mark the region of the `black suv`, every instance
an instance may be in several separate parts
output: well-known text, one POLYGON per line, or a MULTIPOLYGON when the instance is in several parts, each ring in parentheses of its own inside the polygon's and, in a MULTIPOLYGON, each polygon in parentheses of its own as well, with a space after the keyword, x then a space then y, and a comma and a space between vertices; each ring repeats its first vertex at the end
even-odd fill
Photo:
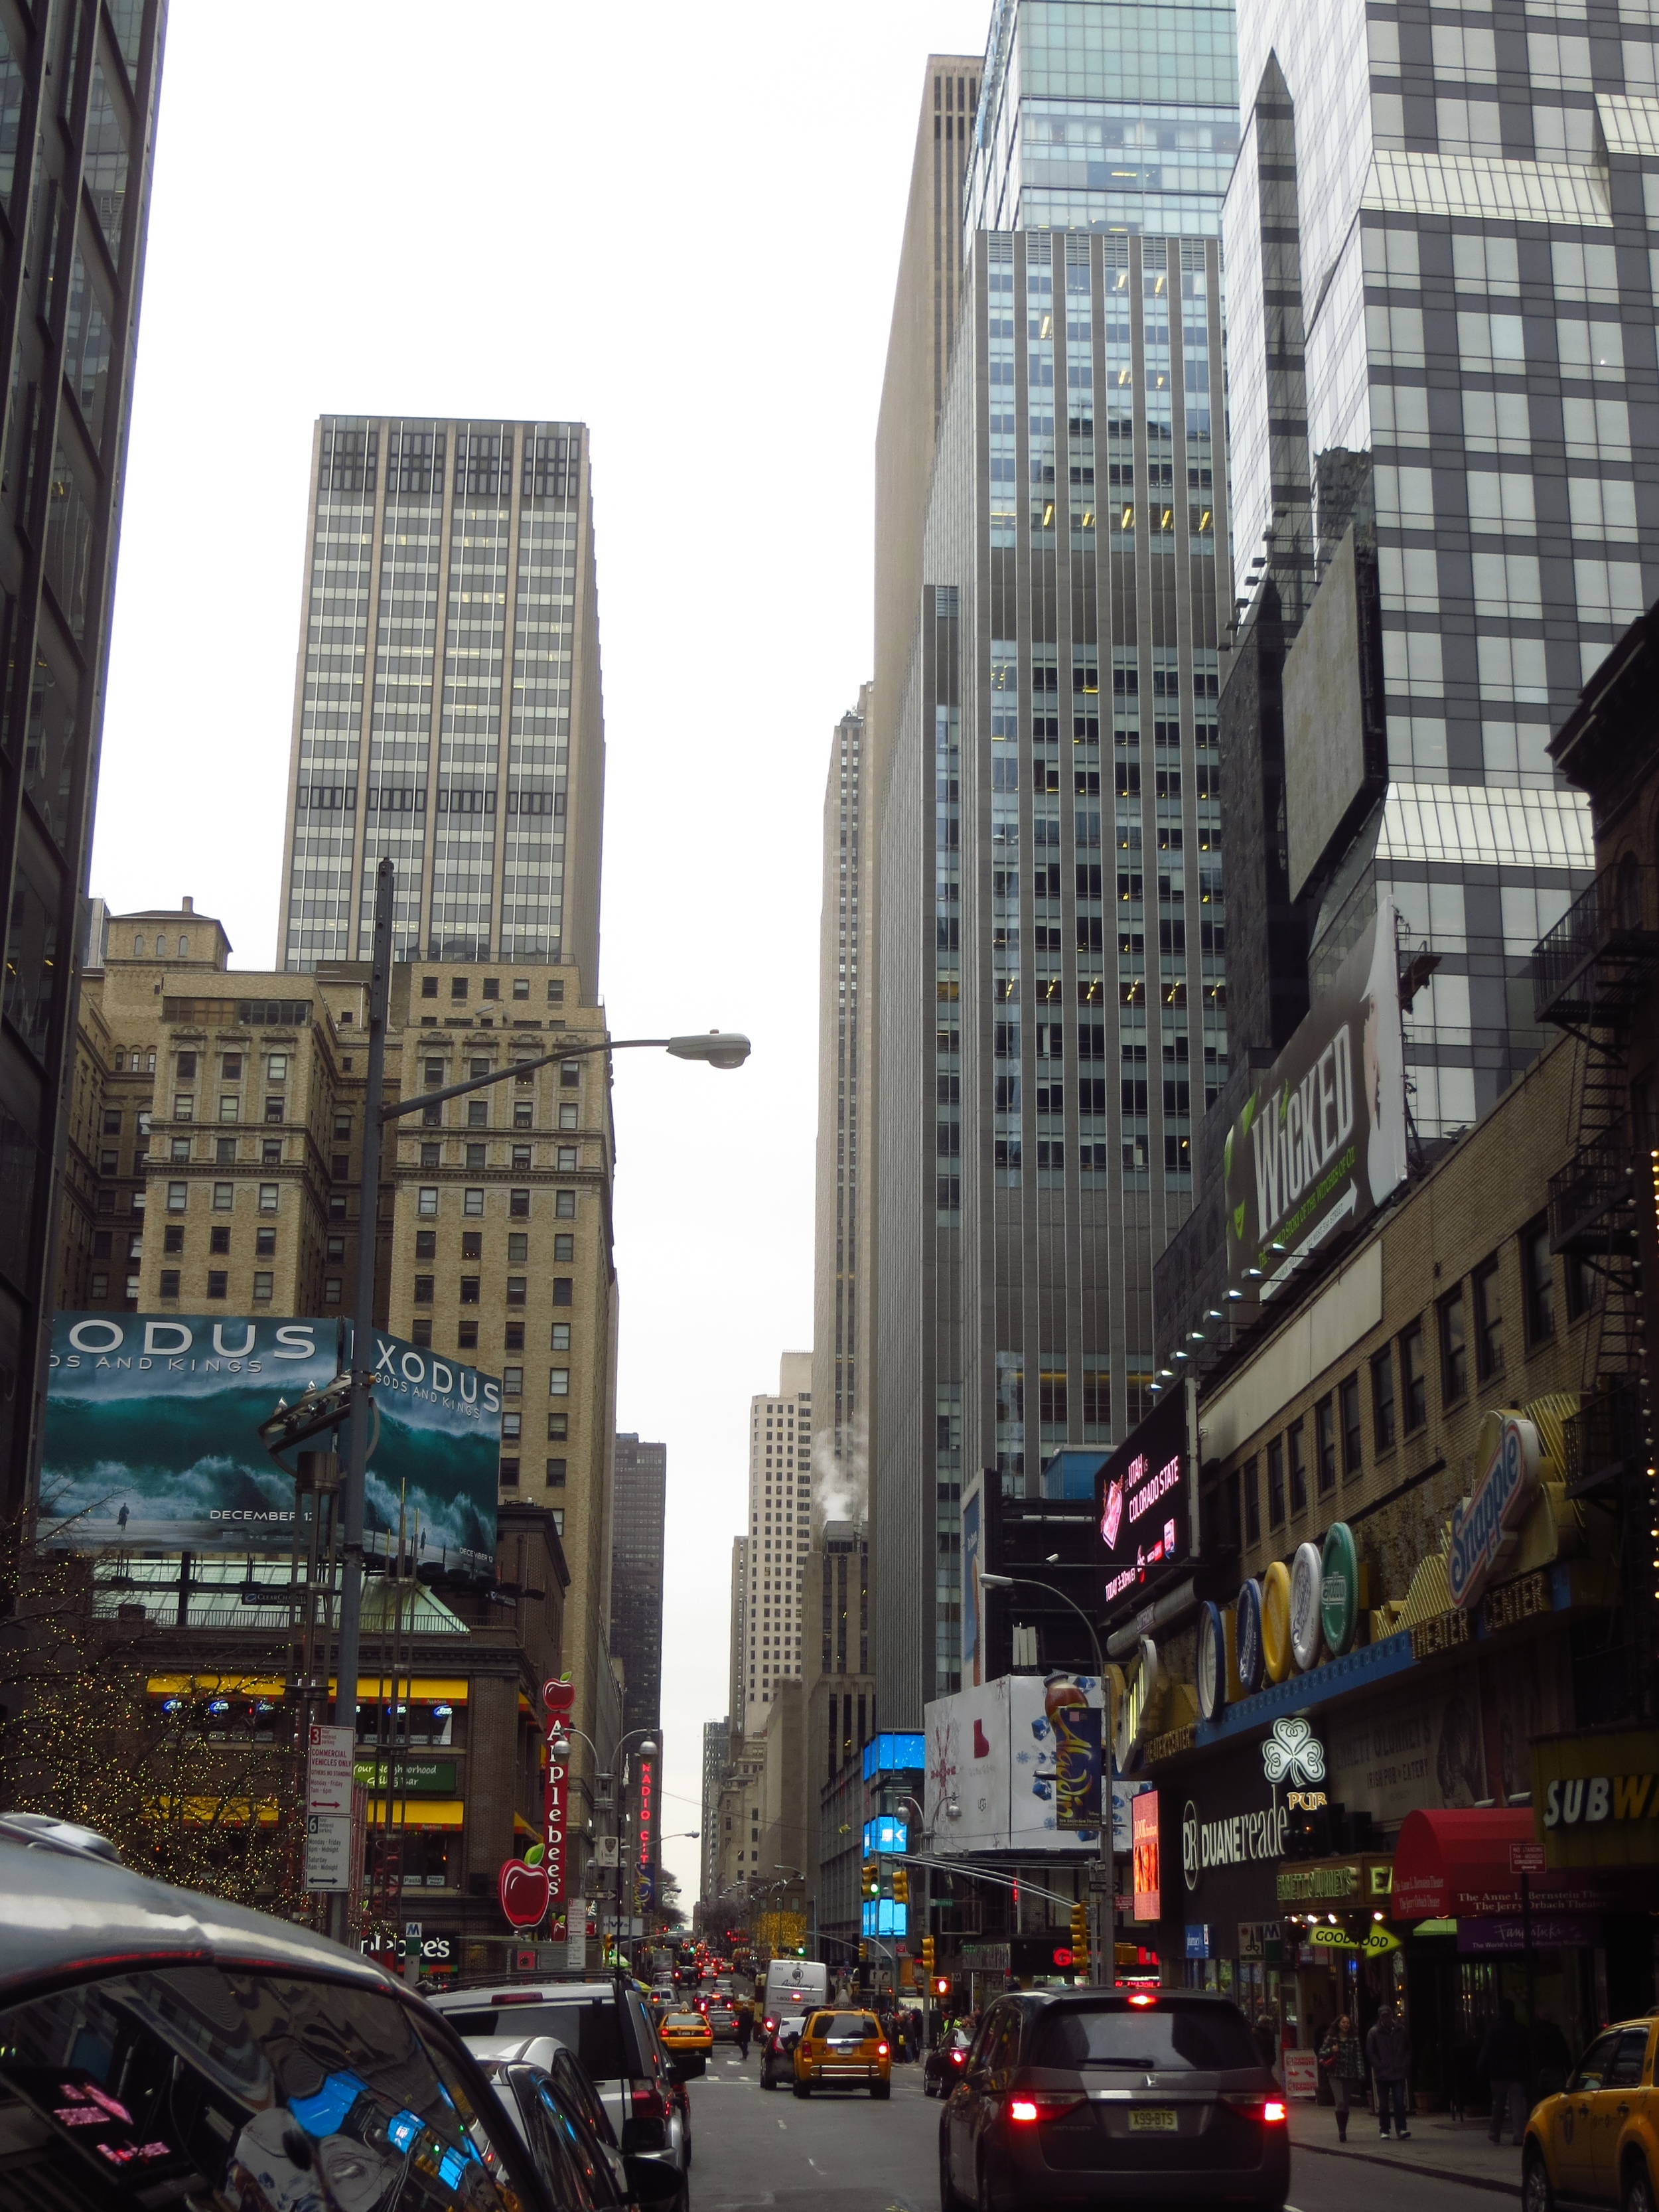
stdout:
POLYGON ((1279 2212, 1289 2189, 1288 2125, 1283 2092, 1262 2062, 1243 2014, 1230 2000, 1202 1993, 1163 1990, 1011 1992, 988 2008, 943 2111, 939 2139, 941 2212, 957 2212, 965 2201, 982 2212, 1100 2202, 1242 2203, 1279 2212))

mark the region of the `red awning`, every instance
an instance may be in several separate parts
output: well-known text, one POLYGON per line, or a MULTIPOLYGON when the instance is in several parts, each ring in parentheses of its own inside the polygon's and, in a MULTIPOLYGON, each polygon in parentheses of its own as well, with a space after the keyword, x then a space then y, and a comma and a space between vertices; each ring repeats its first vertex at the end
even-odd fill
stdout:
MULTIPOLYGON (((1392 1916, 1395 1918, 1484 1917, 1520 1910, 1520 1877, 1510 1870, 1509 1845, 1534 1841, 1534 1815, 1529 1808, 1488 1808, 1412 1811, 1403 1821, 1396 1844, 1392 1881, 1392 1916)), ((1547 1876, 1532 1881, 1534 1896, 1553 1886, 1547 1876)))

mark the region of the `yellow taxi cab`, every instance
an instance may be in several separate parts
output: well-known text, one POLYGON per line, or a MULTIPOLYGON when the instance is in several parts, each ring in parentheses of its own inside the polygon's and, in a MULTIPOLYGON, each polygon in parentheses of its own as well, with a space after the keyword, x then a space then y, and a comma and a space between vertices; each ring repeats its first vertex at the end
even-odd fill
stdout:
POLYGON ((1558 2199, 1596 2201, 1621 2207, 1623 2212, 1659 2212, 1659 2089, 1655 2087, 1655 2042, 1659 2026, 1650 2017, 1606 2028, 1587 2048, 1562 2092, 1540 2100, 1528 2118, 1523 2145, 1522 2191, 1524 2212, 1553 2212, 1558 2199))
POLYGON ((681 2009, 666 2012, 658 2022, 658 2039, 665 2054, 675 2060, 685 2073, 701 2074, 705 2069, 707 2059, 713 2048, 713 2036, 708 2022, 700 2012, 681 2009))
POLYGON ((817 2010, 811 2015, 795 2050, 793 2094, 799 2098, 809 2097, 815 2087, 868 2086, 873 2099, 885 2100, 890 2098, 890 2051, 874 2014, 852 2010, 817 2010))

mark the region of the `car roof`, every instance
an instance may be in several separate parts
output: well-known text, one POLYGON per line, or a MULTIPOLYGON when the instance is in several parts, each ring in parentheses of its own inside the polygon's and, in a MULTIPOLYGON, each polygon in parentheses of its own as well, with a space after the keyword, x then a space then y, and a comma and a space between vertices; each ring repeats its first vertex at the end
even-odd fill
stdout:
POLYGON ((466 2046, 477 2058, 507 2063, 526 2063, 550 2071, 558 2054, 568 2048, 560 2039, 545 2034, 519 2038, 507 2036, 465 2037, 466 2046))
POLYGON ((476 1981, 459 1988, 452 1984, 431 1993, 428 2001, 441 2010, 483 2008, 496 2002, 514 2004, 609 2001, 618 1995, 619 1984, 614 1980, 559 1983, 513 1982, 504 1976, 493 1980, 476 1981))
POLYGON ((89 1850, 26 1843, 0 1823, 0 1995, 12 1997, 29 1989, 76 1978, 115 1963, 133 1968, 210 1961, 226 1966, 274 1967, 330 1977, 377 1989, 402 1987, 366 1958, 307 1929, 255 1911, 156 1881, 89 1850))

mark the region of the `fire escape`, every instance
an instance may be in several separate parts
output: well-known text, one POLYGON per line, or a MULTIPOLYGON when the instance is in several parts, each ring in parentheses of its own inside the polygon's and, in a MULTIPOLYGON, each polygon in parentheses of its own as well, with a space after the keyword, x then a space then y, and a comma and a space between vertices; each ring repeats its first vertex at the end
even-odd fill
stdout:
POLYGON ((1571 1033, 1578 1042, 1575 1154, 1549 1181, 1548 1223, 1551 1250, 1576 1269, 1592 1306, 1585 1334, 1580 1412, 1565 1425, 1567 1493, 1613 1513, 1619 1530, 1627 1695, 1649 1718, 1654 1711, 1655 1514, 1653 1413, 1648 1393, 1638 1206, 1651 1200, 1647 1162, 1638 1159, 1631 1121, 1628 1056, 1632 1037, 1659 981, 1659 932, 1650 925, 1657 894, 1654 872, 1629 857, 1603 871, 1534 951, 1533 969, 1534 1018, 1571 1033))

